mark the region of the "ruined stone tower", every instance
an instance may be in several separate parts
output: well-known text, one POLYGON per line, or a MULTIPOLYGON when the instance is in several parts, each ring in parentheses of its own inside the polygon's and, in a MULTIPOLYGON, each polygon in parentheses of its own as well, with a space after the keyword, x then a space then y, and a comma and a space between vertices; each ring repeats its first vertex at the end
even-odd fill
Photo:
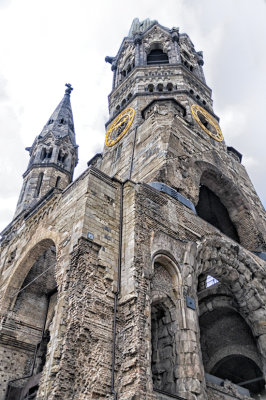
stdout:
POLYGON ((72 114, 69 100, 70 88, 29 151, 31 156, 15 217, 2 233, 1 250, 0 304, 1 308, 0 345, 0 400, 23 399, 53 400, 118 399, 122 400, 221 399, 265 399, 266 347, 265 272, 265 213, 242 163, 239 151, 226 145, 213 106, 211 91, 204 79, 202 52, 197 52, 187 34, 179 33, 178 28, 167 29, 155 21, 135 19, 116 56, 105 59, 112 64, 113 88, 109 98, 110 117, 106 125, 105 145, 101 154, 96 154, 88 163, 88 168, 78 179, 71 183, 77 155, 72 114))

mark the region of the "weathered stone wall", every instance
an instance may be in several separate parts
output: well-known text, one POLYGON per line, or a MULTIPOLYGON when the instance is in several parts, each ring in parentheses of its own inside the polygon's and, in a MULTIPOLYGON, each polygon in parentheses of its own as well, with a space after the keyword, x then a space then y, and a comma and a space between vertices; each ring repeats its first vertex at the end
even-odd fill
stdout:
MULTIPOLYGON (((40 338, 42 323, 38 324, 42 299, 38 295, 38 289, 44 285, 52 289, 57 284, 59 292, 59 296, 55 309, 55 315, 52 322, 52 311, 47 312, 51 334, 41 391, 47 396, 56 375, 63 348, 69 349, 68 357, 86 357, 82 350, 78 350, 78 355, 71 350, 71 340, 76 338, 77 334, 82 342, 83 333, 79 334, 79 329, 83 329, 86 320, 91 329, 92 320, 85 311, 80 328, 74 329, 75 319, 69 309, 73 310, 81 304, 80 293, 75 291, 81 282, 79 276, 92 275, 98 270, 98 290, 94 275, 91 282, 84 286, 84 301, 88 302, 86 295, 94 297, 95 303, 92 314, 99 318, 98 311, 97 295, 99 291, 99 302, 106 297, 106 304, 101 312, 102 318, 107 318, 107 322, 99 320, 95 322, 93 341, 100 343, 95 348, 92 344, 92 351, 87 352, 91 371, 94 367, 96 375, 100 363, 105 366, 99 376, 95 389, 105 398, 106 389, 109 393, 111 388, 100 390, 103 377, 109 386, 111 381, 110 374, 104 370, 111 370, 110 356, 112 345, 112 339, 106 332, 112 333, 113 303, 112 290, 116 289, 118 251, 118 232, 120 209, 120 186, 99 172, 90 170, 62 193, 57 192, 25 218, 17 218, 6 232, 1 244, 1 269, 2 275, 1 288, 2 310, 4 324, 0 335, 6 333, 6 319, 14 321, 20 317, 28 323, 37 324, 38 331, 36 334, 33 328, 26 328, 26 335, 19 337, 21 329, 16 326, 17 340, 22 341, 21 345, 25 352, 29 345, 27 360, 29 374, 36 344, 40 338), (97 262, 94 261, 95 268, 88 272, 87 265, 83 263, 84 273, 74 265, 78 258, 72 261, 70 255, 82 236, 87 238, 89 233, 95 242, 101 243, 97 249, 97 262), (44 252, 51 246, 55 246, 57 255, 56 276, 56 283, 50 284, 45 274, 16 296, 24 281, 24 287, 52 264, 49 257, 43 258, 44 252), (102 357, 102 339, 106 341, 108 349, 104 352, 109 361, 99 361, 102 357), (62 342, 65 335, 65 327, 69 325, 70 338, 62 348, 62 342), (71 289, 66 288, 66 280, 77 296, 76 300, 70 295, 71 289), (30 289, 33 293, 31 299, 27 297, 30 289), (106 287, 100 285, 105 278, 106 287), (95 350, 95 357, 91 358, 91 352, 95 350), (93 362, 99 357, 96 368, 93 362), (34 261, 40 257, 39 265, 34 261), (102 332, 99 338, 100 325, 102 332), (71 271, 70 265, 71 261, 73 266, 71 271), (92 290, 91 296, 87 291, 92 290)), ((16 357, 6 358, 8 374, 3 382, 3 394, 9 378, 20 378, 26 374, 22 361, 19 368, 13 370, 11 364, 16 357)), ((61 395, 68 396, 68 390, 73 390, 79 393, 83 385, 78 378, 73 388, 68 387, 61 395)), ((8 352, 8 344, 4 341, 3 348, 8 352)), ((55 397, 59 385, 55 384, 55 397)), ((78 371, 80 360, 75 367, 78 371)), ((14 342, 10 342, 11 349, 14 342)), ((62 378, 58 377, 60 383, 62 378)))
POLYGON ((38 399, 59 399, 64 398, 83 399, 92 398, 104 399, 110 391, 111 374, 110 374, 112 342, 113 297, 110 280, 106 275, 106 271, 104 267, 98 264, 98 258, 99 246, 85 239, 81 239, 73 250, 69 267, 59 294, 59 301, 63 297, 64 307, 64 314, 62 315, 58 334, 60 344, 55 351, 50 371, 45 370, 39 391, 38 399), (50 379, 46 379, 48 371, 50 379))

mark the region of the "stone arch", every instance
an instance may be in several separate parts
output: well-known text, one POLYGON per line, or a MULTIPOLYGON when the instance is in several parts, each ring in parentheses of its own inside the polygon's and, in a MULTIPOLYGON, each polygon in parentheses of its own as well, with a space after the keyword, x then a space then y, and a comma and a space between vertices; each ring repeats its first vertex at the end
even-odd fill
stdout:
POLYGON ((173 288, 174 298, 177 299, 181 297, 181 293, 180 289, 182 284, 182 279, 181 274, 179 270, 178 265, 174 257, 168 252, 164 250, 159 250, 153 255, 152 260, 152 269, 153 269, 152 273, 154 274, 154 269, 156 264, 160 264, 164 266, 165 269, 169 274, 171 276, 173 288))
POLYGON ((55 242, 49 238, 45 238, 32 245, 33 241, 29 244, 21 256, 22 260, 14 266, 14 271, 11 275, 6 292, 8 302, 6 312, 2 321, 3 326, 12 326, 11 343, 11 349, 6 351, 10 353, 7 358, 5 370, 7 386, 7 399, 14 398, 14 391, 19 394, 21 399, 26 399, 29 394, 35 399, 39 387, 39 383, 47 357, 48 345, 50 341, 51 333, 51 327, 53 323, 57 301, 56 260, 56 249, 55 242), (16 370, 16 374, 12 370, 12 363, 10 364, 14 348, 24 352, 17 361, 16 370), (10 379, 10 377, 14 378, 15 375, 15 380, 10 379))
MULTIPOLYGON (((246 339, 250 337, 250 349, 245 352, 237 344, 237 339, 238 331, 235 331, 235 336, 231 346, 224 347, 213 352, 212 358, 207 365, 207 372, 211 373, 218 362, 224 361, 227 366, 227 357, 231 356, 236 365, 241 361, 239 357, 247 357, 242 361, 253 370, 251 376, 257 367, 262 371, 266 369, 266 335, 261 327, 261 320, 266 320, 266 313, 265 306, 266 296, 261 282, 266 278, 266 274, 261 261, 241 247, 224 238, 220 237, 213 235, 204 238, 201 244, 198 248, 196 272, 198 277, 202 274, 210 273, 214 277, 219 280, 219 284, 215 287, 205 289, 205 293, 198 293, 199 301, 200 319, 202 318, 207 320, 208 316, 214 320, 217 312, 217 319, 224 316, 228 320, 230 314, 231 321, 236 321, 236 326, 243 325, 242 332, 246 331, 246 339), (224 289, 219 291, 219 285, 224 285, 224 289), (201 305, 204 301, 207 303, 205 307, 201 305), (228 299, 221 298, 226 295, 228 299), (248 357, 252 362, 247 361, 248 357), (251 343, 254 339, 254 344, 251 343)), ((209 326, 214 326, 213 322, 209 321, 209 326)), ((225 332, 229 332, 229 328, 225 326, 225 332)))
MULTIPOLYGON (((266 301, 266 295, 263 288, 262 280, 266 278, 266 274, 263 265, 263 261, 252 255, 242 247, 223 237, 216 235, 209 235, 204 237, 201 243, 198 247, 197 256, 197 277, 203 273, 209 273, 214 277, 227 286, 233 293, 238 303, 243 316, 253 318, 259 308, 263 308, 266 301), (254 299, 251 298, 252 292, 254 299)), ((265 317, 266 319, 266 310, 265 317)))
POLYGON ((5 291, 1 300, 2 306, 2 310, 7 311, 13 308, 17 298, 17 295, 24 281, 35 262, 42 254, 52 246, 54 246, 57 251, 58 245, 58 239, 56 234, 51 232, 47 233, 47 235, 44 234, 42 238, 38 236, 38 233, 36 232, 23 251, 19 256, 19 260, 14 263, 13 269, 8 280, 5 291))
POLYGON ((262 242, 261 234, 258 231, 258 227, 253 217, 252 218, 249 202, 238 186, 229 178, 225 175, 215 166, 209 163, 202 161, 196 161, 195 165, 198 170, 198 193, 195 199, 195 204, 198 204, 200 188, 200 185, 203 185, 216 195, 227 211, 234 227, 235 227, 239 238, 239 242, 245 247, 252 251, 256 251, 261 246, 262 242))

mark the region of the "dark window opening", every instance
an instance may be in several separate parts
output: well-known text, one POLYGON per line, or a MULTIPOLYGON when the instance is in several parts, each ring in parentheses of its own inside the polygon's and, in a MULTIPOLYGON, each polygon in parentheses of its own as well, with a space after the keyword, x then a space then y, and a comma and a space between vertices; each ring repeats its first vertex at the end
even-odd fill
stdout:
POLYGON ((42 161, 46 158, 46 153, 47 155, 46 148, 43 148, 41 152, 41 156, 40 157, 42 161))
POLYGON ((203 104, 206 105, 206 101, 204 100, 203 99, 203 104))
POLYGON ((130 92, 127 97, 128 101, 132 96, 132 94, 130 92))
POLYGON ((147 57, 147 65, 160 64, 168 64, 169 62, 168 55, 161 50, 159 49, 153 49, 155 50, 151 50, 151 51, 147 57))
POLYGON ((53 123, 54 121, 55 120, 51 119, 48 121, 48 125, 53 123))
POLYGON ((212 368, 211 374, 216 376, 222 379, 227 379, 236 384, 244 387, 249 390, 251 394, 256 394, 261 392, 264 388, 265 383, 262 372, 255 362, 247 357, 240 355, 231 355, 226 357, 225 357, 217 363, 213 369, 212 368))
POLYGON ((61 178, 59 175, 56 180, 56 184, 55 187, 58 188, 59 186, 59 185, 61 178))
POLYGON ((59 150, 58 157, 58 162, 59 162, 63 164, 64 164, 65 161, 67 156, 67 153, 65 153, 61 150, 59 150))
POLYGON ((157 90, 161 92, 163 91, 163 84, 158 84, 157 86, 157 90))
POLYGON ((40 159, 41 157, 41 161, 45 160, 46 159, 51 159, 53 150, 53 148, 47 149, 48 148, 43 148, 41 154, 40 159))
POLYGON ((190 90, 190 94, 194 94, 194 92, 191 88, 190 90))
POLYGON ((167 85, 167 89, 168 91, 172 91, 173 89, 173 84, 172 83, 168 83, 167 85))
POLYGON ((199 200, 197 205, 196 210, 199 216, 217 228, 223 233, 232 239, 239 242, 239 237, 236 229, 233 223, 230 218, 229 214, 225 206, 221 202, 220 200, 210 189, 203 185, 201 185, 200 189, 199 200))
POLYGON ((126 99, 123 99, 122 104, 122 108, 126 103, 126 99))
POLYGON ((191 64, 189 68, 192 73, 193 70, 193 66, 191 64))
POLYGON ((153 92, 154 90, 154 86, 151 84, 148 85, 148 90, 149 92, 153 92))
POLYGON ((169 310, 159 303, 152 305, 151 322, 152 357, 151 364, 153 383, 154 389, 162 390, 171 394, 175 394, 175 375, 174 373, 176 365, 175 344, 174 336, 175 328, 169 310))
POLYGON ((50 148, 47 153, 47 154, 46 158, 49 159, 52 157, 52 150, 54 149, 50 148))
POLYGON ((190 58, 189 54, 185 51, 183 49, 183 52, 182 52, 185 57, 189 60, 190 60, 190 58))
POLYGON ((44 174, 43 172, 39 174, 37 184, 35 193, 35 197, 38 197, 39 196, 42 184, 44 174))
POLYGON ((224 295, 217 295, 213 297, 206 294, 206 297, 200 301, 200 310, 203 303, 212 305, 213 310, 202 314, 199 319, 200 331, 200 340, 204 367, 206 372, 223 380, 228 380, 235 384, 247 389, 253 394, 261 393, 264 389, 265 382, 263 378, 263 374, 258 364, 254 359, 259 359, 259 355, 255 339, 249 326, 244 319, 238 312, 231 308, 232 304, 233 298, 225 300, 224 295), (222 307, 217 306, 220 302, 228 301, 228 306, 222 307), (247 348, 254 357, 250 358, 247 354, 247 348))
POLYGON ((64 118, 61 118, 60 120, 60 124, 64 124, 65 121, 64 118))

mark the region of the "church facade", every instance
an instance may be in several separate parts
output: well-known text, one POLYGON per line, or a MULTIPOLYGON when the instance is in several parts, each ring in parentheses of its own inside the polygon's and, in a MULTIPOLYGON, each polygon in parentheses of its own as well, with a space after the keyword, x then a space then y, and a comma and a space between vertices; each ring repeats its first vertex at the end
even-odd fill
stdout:
POLYGON ((203 53, 195 50, 192 40, 177 28, 168 29, 155 21, 135 19, 116 56, 106 58, 113 72, 113 87, 109 97, 109 115, 103 152, 95 155, 88 163, 88 169, 73 182, 73 174, 78 155, 70 98, 72 87, 68 84, 63 98, 28 151, 30 156, 14 218, 2 233, 0 274, 0 400, 24 399, 51 400, 118 399, 122 400, 221 399, 265 399, 266 347, 266 278, 265 211, 241 162, 242 155, 235 149, 226 145, 213 106, 211 89, 206 84, 203 69, 203 53))

